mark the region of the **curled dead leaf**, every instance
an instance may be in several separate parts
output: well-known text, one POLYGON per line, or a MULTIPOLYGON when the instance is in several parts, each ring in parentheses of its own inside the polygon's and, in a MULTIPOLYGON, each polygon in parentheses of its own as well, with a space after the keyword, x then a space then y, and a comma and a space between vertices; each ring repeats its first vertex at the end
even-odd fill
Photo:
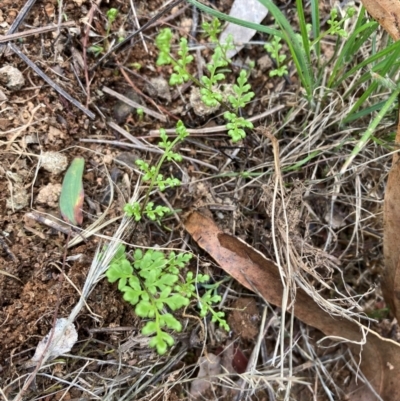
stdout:
POLYGON ((221 373, 221 363, 220 365, 221 358, 209 352, 208 356, 199 358, 199 367, 200 367, 197 378, 192 381, 190 391, 190 395, 196 399, 203 399, 207 392, 212 386, 212 385, 216 380, 216 376, 221 373))
POLYGON ((368 12, 389 34, 394 40, 400 40, 400 2, 397 0, 361 0, 364 6, 368 12))

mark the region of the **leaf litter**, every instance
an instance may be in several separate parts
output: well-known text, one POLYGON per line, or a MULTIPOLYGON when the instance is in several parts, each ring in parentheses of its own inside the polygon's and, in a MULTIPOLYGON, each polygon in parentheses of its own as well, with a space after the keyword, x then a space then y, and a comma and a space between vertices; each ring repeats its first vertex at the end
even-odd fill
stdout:
MULTIPOLYGON (((349 138, 349 134, 338 129, 338 124, 345 113, 344 109, 350 106, 333 97, 329 107, 320 115, 313 116, 304 103, 295 94, 296 85, 283 88, 278 81, 264 81, 263 75, 254 70, 254 84, 266 89, 255 103, 254 113, 261 113, 272 107, 288 107, 295 102, 297 106, 288 119, 277 110, 262 120, 273 129, 279 127, 281 134, 279 159, 286 182, 309 178, 321 180, 298 191, 307 194, 309 201, 308 211, 313 218, 307 221, 310 232, 295 231, 295 214, 289 214, 289 222, 293 223, 288 242, 285 223, 276 230, 281 268, 285 270, 288 259, 296 268, 296 259, 302 261, 295 284, 306 278, 318 288, 315 302, 301 289, 291 286, 289 293, 288 306, 311 326, 316 323, 313 314, 322 318, 318 326, 327 335, 338 334, 338 322, 344 325, 345 331, 353 341, 364 341, 358 325, 339 313, 340 307, 349 306, 355 310, 354 319, 360 309, 356 302, 328 299, 336 313, 334 323, 329 314, 320 311, 321 291, 330 291, 336 283, 345 294, 350 286, 365 292, 367 300, 374 307, 374 297, 370 295, 368 283, 375 282, 374 259, 379 261, 379 249, 374 242, 379 241, 379 224, 375 225, 377 211, 375 199, 379 200, 382 192, 382 181, 373 170, 383 169, 378 160, 386 154, 381 148, 367 147, 363 155, 369 162, 355 158, 353 163, 363 180, 358 183, 350 173, 341 177, 341 192, 333 205, 330 199, 335 187, 329 177, 335 177, 336 162, 342 156, 335 145, 349 138), (326 224, 333 216, 341 223, 335 226, 329 241, 332 260, 327 259, 324 251, 312 256, 311 242, 322 249, 326 241, 326 224), (307 156, 310 148, 320 151, 321 158, 316 157, 303 173, 293 167, 307 156), (354 229, 356 237, 350 237, 347 252, 341 257, 349 228, 354 229), (358 252, 364 249, 367 267, 359 268, 357 264, 361 264, 358 252), (363 202, 354 206, 351 200, 355 193, 363 202), (295 309, 299 298, 310 306, 295 309), (313 121, 302 133, 299 129, 305 121, 313 121), (347 286, 341 288, 340 273, 345 277, 347 286), (339 273, 334 264, 342 262, 343 271, 339 273), (317 174, 312 171, 313 166, 322 166, 317 174), (364 182, 372 183, 367 189, 364 182), (288 247, 292 254, 286 256, 288 247), (368 235, 376 235, 371 241, 368 235)), ((239 252, 240 262, 248 262, 248 248, 226 232, 236 233, 269 256, 274 255, 273 238, 268 226, 272 218, 276 225, 283 216, 278 210, 273 217, 271 203, 280 201, 269 194, 274 193, 274 183, 265 172, 275 164, 268 141, 256 133, 244 143, 244 148, 239 151, 231 148, 223 135, 210 132, 207 138, 209 150, 185 143, 190 183, 183 191, 167 195, 177 208, 195 205, 208 206, 224 230, 218 232, 214 245, 220 244, 224 251, 239 252), (234 178, 226 181, 218 177, 208 178, 204 172, 237 173, 237 168, 258 175, 248 180, 234 178), (206 182, 207 194, 202 198, 194 195, 199 184, 206 182)), ((77 235, 81 245, 73 249, 72 262, 67 268, 72 285, 63 288, 63 310, 66 316, 73 309, 72 319, 78 317, 81 336, 89 341, 82 349, 78 343, 73 349, 74 356, 85 353, 94 361, 85 375, 101 389, 103 379, 113 378, 114 384, 130 388, 137 374, 146 378, 135 381, 135 388, 145 390, 160 380, 179 397, 182 390, 180 379, 189 381, 196 376, 195 372, 182 371, 180 365, 173 366, 147 352, 145 343, 135 332, 139 326, 126 306, 101 279, 101 271, 88 271, 97 240, 82 245, 82 237, 77 235), (123 328, 128 327, 133 334, 132 345, 124 352, 121 367, 112 368, 120 356, 109 351, 118 348, 120 340, 128 340, 123 328), (85 295, 74 310, 82 288, 85 295), (145 379, 155 372, 153 382, 145 379), (91 289, 90 283, 98 283, 96 289, 91 289), (93 336, 88 339, 86 327, 93 336), (125 372, 127 379, 121 378, 125 372)), ((48 88, 43 89, 49 98, 41 98, 47 106, 35 109, 38 93, 29 88, 23 93, 6 93, 15 108, 5 111, 8 121, 1 121, 11 132, 5 134, 9 152, 1 163, 8 171, 22 172, 23 187, 36 198, 39 190, 50 182, 59 183, 61 179, 39 170, 35 185, 29 186, 36 163, 29 159, 29 152, 41 153, 42 146, 47 151, 59 151, 72 145, 68 151, 69 161, 76 157, 84 157, 90 166, 83 179, 88 202, 84 206, 90 220, 97 215, 96 202, 110 183, 103 168, 103 160, 118 155, 114 147, 128 149, 131 143, 116 140, 116 130, 108 130, 103 121, 97 120, 91 123, 48 88), (25 135, 37 135, 41 143, 28 144, 22 140, 25 135), (87 145, 90 151, 78 149, 80 139, 92 140, 87 145), (49 126, 55 127, 64 135, 49 135, 49 126), (26 111, 27 119, 21 119, 26 111)), ((0 336, 4 366, 9 366, 10 356, 20 351, 17 362, 32 355, 28 353, 51 329, 52 306, 57 301, 54 292, 60 271, 57 263, 61 257, 60 249, 65 245, 65 238, 54 228, 45 228, 42 224, 24 223, 25 210, 21 211, 1 216, 2 230, 13 254, 17 255, 20 262, 17 266, 5 252, 1 255, 8 272, 24 282, 23 286, 2 278, 2 313, 5 328, 0 336)), ((361 362, 361 369, 367 378, 376 373, 372 381, 378 392, 388 383, 387 392, 383 390, 381 395, 387 399, 395 399, 396 391, 388 381, 397 370, 393 346, 367 330, 362 355, 365 360, 372 361, 370 370, 361 362)), ((74 85, 66 84, 67 91, 74 95, 78 92, 82 104, 92 96, 93 104, 109 118, 114 99, 100 96, 104 85, 125 93, 126 88, 106 68, 98 74, 102 82, 93 81, 87 97, 80 90, 73 73, 69 72, 68 77, 74 85)), ((109 206, 107 221, 100 232, 103 239, 122 238, 121 232, 115 236, 116 223, 120 218, 120 205, 130 197, 121 198, 118 185, 116 204, 109 206)), ((143 246, 150 246, 149 237, 160 237, 159 246, 169 245, 168 238, 153 226, 139 227, 132 243, 143 246)), ((146 116, 141 124, 131 115, 123 126, 135 134, 134 138, 147 137, 149 129, 157 129, 161 125, 146 116)), ((248 298, 250 292, 268 298, 258 287, 257 276, 249 278, 240 268, 238 276, 248 291, 244 293, 248 298)), ((269 369, 272 386, 300 370, 281 372, 266 364, 269 369)), ((281 275, 271 275, 272 295, 280 308, 283 296, 273 292, 282 289, 281 275)), ((220 334, 209 324, 209 337, 205 340, 208 348, 220 343, 220 334)), ((143 59, 143 65, 151 65, 154 61, 138 46, 133 63, 143 59)), ((91 384, 85 391, 65 393, 67 397, 97 396, 91 392, 91 384)), ((199 143, 204 134, 197 129, 206 121, 196 120, 193 140, 199 143)), ((39 212, 58 215, 53 204, 38 205, 39 212)), ((82 9, 71 4, 65 12, 74 12, 77 22, 82 16, 82 9)), ((124 182, 136 181, 131 169, 123 168, 124 182)), ((155 1, 147 4, 148 10, 138 10, 145 15, 149 11, 155 11, 162 3, 155 1)), ((358 399, 367 399, 372 393, 367 389, 364 393, 358 388, 358 399)), ((38 39, 27 39, 26 48, 34 50, 38 39)), ((297 220, 301 226, 305 206, 300 204, 297 220)), ((221 11, 229 12, 230 2, 220 2, 219 7, 221 11)), ((38 378, 38 385, 51 387, 52 381, 38 378)), ((352 343, 354 357, 357 363, 359 347, 352 343)), ((152 78, 155 74, 148 69, 138 73, 152 78)), ((91 31, 102 30, 96 18, 91 31)), ((266 326, 271 334, 280 333, 272 325, 266 326)), ((33 84, 39 87, 44 84, 33 75, 33 84)), ((244 49, 254 59, 260 58, 253 51, 244 49)), ((240 345, 254 347, 253 339, 240 345)), ((275 210, 284 209, 288 206, 281 202, 275 210)), ((184 111, 178 101, 171 106, 184 111)), ((234 288, 240 298, 244 289, 234 288)), ((79 373, 70 372, 73 378, 79 380, 79 373)), ((201 354, 197 352, 193 362, 198 362, 201 354)), ((223 126, 211 127, 222 133, 223 126)), ((343 156, 351 148, 344 145, 343 156)), ((121 4, 121 12, 127 12, 126 6, 121 4)), ((251 253, 255 260, 264 257, 251 253)), ((4 185, 0 188, 5 194, 8 190, 4 185)), ((35 15, 39 18, 38 10, 33 7, 35 15)), ((68 62, 62 68, 68 72, 68 62)), ((244 341, 239 335, 234 341, 244 341)), ((211 268, 201 263, 201 268, 211 268)), ((268 265, 276 270, 276 264, 268 265)), ((175 356, 183 355, 179 350, 175 356)), ((186 15, 192 16, 186 8, 186 15)))
MULTIPOLYGON (((348 317, 344 310, 336 310, 334 315, 332 310, 328 312, 311 297, 299 288, 293 301, 293 314, 303 322, 320 330, 328 337, 346 342, 354 353, 354 357, 359 360, 361 371, 373 386, 376 392, 384 399, 391 399, 388 397, 400 397, 400 392, 396 378, 400 373, 400 344, 382 337, 367 327, 348 317)), ((282 305, 284 290, 278 268, 275 263, 265 257, 261 253, 239 239, 220 230, 213 221, 197 212, 192 212, 186 222, 185 227, 202 248, 208 252, 218 264, 223 269, 245 287, 259 295, 266 302, 278 306, 282 305)), ((369 393, 369 389, 363 384, 360 391, 353 389, 352 398, 359 391, 365 396, 369 393)))

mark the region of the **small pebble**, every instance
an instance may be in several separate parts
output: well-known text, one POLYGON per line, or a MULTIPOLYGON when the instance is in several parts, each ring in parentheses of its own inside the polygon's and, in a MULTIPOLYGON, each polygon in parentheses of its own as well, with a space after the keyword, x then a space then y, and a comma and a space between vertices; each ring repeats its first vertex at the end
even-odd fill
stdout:
POLYGON ((16 68, 9 65, 7 65, 1 68, 0 69, 0 83, 4 84, 7 88, 14 91, 19 90, 21 89, 25 82, 24 78, 21 72, 17 69, 16 68))
POLYGON ((54 174, 58 174, 66 170, 68 165, 68 161, 67 157, 63 154, 58 152, 48 151, 50 152, 43 152, 40 159, 41 166, 47 171, 54 174))
POLYGON ((11 197, 6 199, 6 207, 15 211, 22 209, 27 206, 28 206, 29 202, 29 195, 27 191, 22 184, 16 184, 13 186, 13 190, 11 196, 11 197))
MULTIPOLYGON (((136 110, 135 108, 129 105, 122 101, 118 101, 115 105, 113 109, 113 117, 115 121, 119 124, 125 123, 126 120, 128 116, 136 110)), ((137 103, 141 104, 141 100, 137 93, 133 90, 129 89, 122 93, 122 95, 137 103)))
POLYGON ((273 63, 269 55, 264 55, 257 60, 257 65, 260 69, 263 73, 264 72, 272 68, 273 67, 273 63))
POLYGON ((171 101, 171 95, 170 86, 168 82, 165 78, 161 77, 155 77, 150 80, 151 85, 148 85, 146 88, 150 96, 156 96, 169 102, 171 101))
POLYGON ((122 152, 118 154, 114 159, 125 164, 129 167, 132 168, 137 168, 136 161, 137 159, 138 161, 139 157, 137 153, 133 151, 125 151, 127 152, 122 152))

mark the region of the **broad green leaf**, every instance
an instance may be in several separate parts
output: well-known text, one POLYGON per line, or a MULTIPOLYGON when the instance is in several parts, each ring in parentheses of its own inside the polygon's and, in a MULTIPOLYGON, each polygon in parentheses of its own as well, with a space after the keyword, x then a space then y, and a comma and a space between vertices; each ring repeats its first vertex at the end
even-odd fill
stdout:
MULTIPOLYGON (((162 299, 163 302, 168 305, 169 309, 176 310, 180 308, 189 304, 189 299, 179 294, 174 294, 166 298, 162 299)), ((161 299, 161 295, 160 298, 161 299)))
POLYGON ((136 305, 139 301, 139 298, 142 292, 141 290, 135 290, 128 286, 126 286, 120 289, 122 290, 120 291, 124 292, 123 298, 132 305, 136 305))
POLYGON ((127 278, 131 276, 132 274, 132 267, 128 260, 124 259, 125 260, 113 261, 111 264, 109 268, 106 273, 109 282, 113 283, 114 282, 121 278, 127 278))
POLYGON ((148 301, 146 301, 142 299, 137 305, 135 309, 135 313, 140 317, 144 318, 149 317, 153 317, 154 315, 154 308, 152 304, 148 301))
POLYGON ((156 348, 159 355, 162 355, 166 353, 167 349, 167 344, 163 339, 161 336, 157 335, 150 340, 149 345, 150 347, 155 348, 156 348))
POLYGON ((156 281, 155 281, 153 285, 158 287, 160 290, 164 290, 165 287, 172 287, 175 282, 178 281, 178 276, 173 274, 164 274, 160 276, 160 278, 156 281))
POLYGON ((158 327, 155 321, 150 321, 148 322, 147 322, 145 326, 144 326, 142 330, 142 334, 147 336, 151 335, 156 332, 158 327))
POLYGON ((141 285, 139 280, 137 276, 133 275, 132 274, 129 278, 129 284, 133 289, 137 291, 141 290, 141 285))
POLYGON ((60 199, 60 210, 64 220, 74 225, 81 225, 83 220, 82 208, 84 197, 84 193, 82 181, 85 160, 83 158, 79 157, 73 160, 66 173, 63 181, 60 199))
POLYGON ((168 313, 161 315, 159 319, 160 321, 160 325, 162 328, 165 324, 169 329, 175 330, 180 332, 182 329, 182 325, 172 314, 168 313))

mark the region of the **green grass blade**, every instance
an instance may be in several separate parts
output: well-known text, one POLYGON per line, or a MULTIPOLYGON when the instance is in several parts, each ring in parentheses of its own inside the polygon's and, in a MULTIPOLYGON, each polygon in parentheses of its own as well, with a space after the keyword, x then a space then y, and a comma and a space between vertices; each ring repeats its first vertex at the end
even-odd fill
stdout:
POLYGON ((389 89, 394 91, 395 84, 389 79, 395 74, 397 74, 398 69, 400 66, 400 60, 397 60, 392 66, 390 70, 386 75, 388 78, 383 77, 379 74, 385 66, 388 60, 384 60, 374 66, 371 70, 363 74, 352 86, 348 88, 343 97, 345 99, 353 94, 357 89, 360 86, 365 82, 375 80, 378 85, 389 89))
MULTIPOLYGON (((358 64, 347 72, 341 77, 335 85, 336 86, 340 85, 343 81, 354 75, 355 72, 368 65, 375 63, 378 59, 384 58, 383 62, 386 63, 387 57, 392 52, 396 52, 397 56, 395 58, 400 55, 400 40, 390 45, 379 52, 374 54, 358 64)), ((376 68, 373 72, 379 72, 376 68)))
POLYGON ((277 22, 281 29, 281 31, 269 28, 259 24, 251 23, 230 16, 212 9, 195 0, 187 0, 187 2, 194 5, 201 10, 221 19, 265 33, 283 38, 287 42, 301 81, 307 93, 308 98, 311 100, 313 91, 315 86, 310 64, 307 59, 303 46, 293 30, 289 22, 280 10, 269 0, 257 0, 269 10, 277 22))
POLYGON ((81 225, 83 220, 82 209, 84 195, 82 178, 85 162, 83 158, 79 157, 73 160, 64 177, 60 198, 60 211, 65 221, 74 225, 81 225))
POLYGON ((346 123, 349 123, 356 120, 363 118, 368 115, 369 115, 374 112, 379 112, 385 104, 386 100, 374 104, 359 111, 346 118, 346 123))
MULTIPOLYGON (((312 26, 313 38, 315 39, 319 37, 320 37, 320 22, 319 5, 319 1, 317 0, 311 0, 311 10, 312 26)), ((320 41, 319 41, 314 45, 314 49, 317 56, 318 62, 321 55, 321 48, 320 41)))
POLYGON ((310 44, 307 30, 305 18, 303 5, 303 1, 301 0, 296 0, 296 5, 299 22, 300 27, 300 31, 302 39, 305 55, 307 59, 307 63, 311 66, 311 61, 310 44))
POLYGON ((340 171, 342 175, 347 169, 357 155, 364 147, 372 136, 376 128, 383 118, 387 113, 395 102, 396 102, 398 97, 400 93, 400 84, 398 86, 385 103, 378 114, 375 118, 371 123, 368 128, 352 151, 350 156, 345 162, 340 171))
MULTIPOLYGON (((360 27, 355 30, 346 41, 340 54, 336 61, 329 80, 327 86, 330 88, 334 88, 340 86, 344 79, 344 76, 341 76, 340 72, 344 70, 345 64, 352 60, 354 56, 357 52, 361 46, 368 38, 377 28, 378 24, 374 22, 371 22, 360 27)), ((364 63, 360 63, 352 69, 354 74, 358 69, 362 68, 361 64, 364 63)), ((350 76, 350 74, 345 74, 346 77, 350 76)))
POLYGON ((379 24, 375 21, 371 21, 356 29, 355 32, 360 33, 358 38, 354 41, 354 45, 351 47, 349 49, 348 55, 345 55, 350 59, 358 52, 361 47, 370 37, 374 32, 376 32, 379 27, 379 24))
POLYGON ((199 9, 219 19, 233 23, 242 26, 265 33, 267 34, 284 38, 283 33, 275 29, 264 26, 259 24, 253 23, 233 17, 221 12, 215 10, 203 4, 196 0, 185 0, 189 3, 195 6, 199 9))
POLYGON ((308 156, 291 166, 284 167, 282 168, 282 172, 286 172, 299 170, 302 166, 306 164, 311 160, 317 156, 321 154, 321 151, 316 150, 316 151, 311 152, 308 156))
POLYGON ((283 38, 287 43, 296 66, 297 72, 304 88, 306 91, 308 99, 312 99, 313 92, 316 85, 312 70, 303 46, 288 20, 275 4, 270 0, 257 0, 260 2, 269 10, 279 26, 283 34, 283 38))
MULTIPOLYGON (((348 115, 343 121, 344 125, 351 117, 361 106, 366 100, 377 88, 380 84, 378 80, 375 80, 368 88, 360 97, 354 105, 350 111, 348 115)), ((387 58, 378 66, 382 65, 378 72, 384 78, 390 70, 391 70, 392 66, 397 64, 397 61, 400 55, 400 47, 399 47, 387 58)), ((373 70, 379 69, 375 67, 373 70)), ((349 90, 348 93, 352 93, 349 90)), ((400 40, 398 43, 400 45, 400 40)))

